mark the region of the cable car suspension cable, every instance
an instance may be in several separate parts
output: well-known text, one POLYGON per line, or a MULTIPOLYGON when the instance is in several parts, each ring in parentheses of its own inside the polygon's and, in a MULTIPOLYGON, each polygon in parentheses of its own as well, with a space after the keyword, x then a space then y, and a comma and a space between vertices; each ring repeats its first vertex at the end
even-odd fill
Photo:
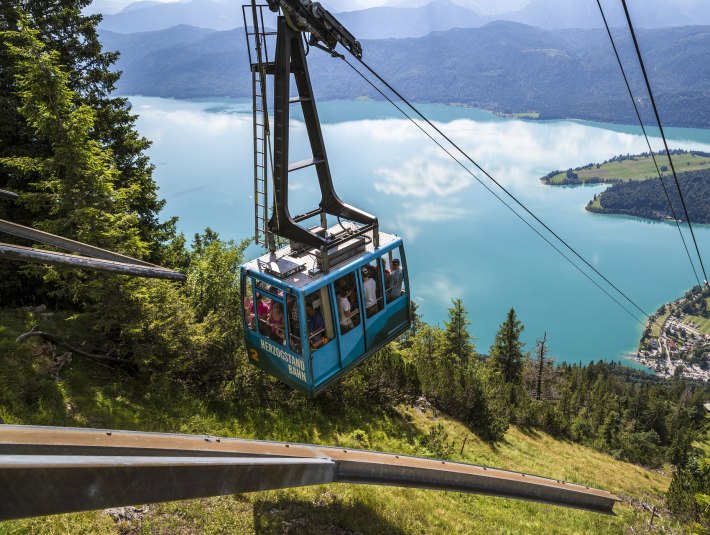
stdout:
POLYGON ((701 284, 700 279, 690 253, 673 206, 655 155, 650 143, 649 137, 642 119, 637 105, 627 76, 611 31, 600 0, 596 0, 610 40, 615 55, 631 101, 655 166, 673 218, 677 228, 689 261, 699 287, 701 284))
POLYGON ((628 8, 625 0, 621 0, 638 59, 640 64, 646 86, 654 112, 655 116, 669 161, 675 182, 693 241, 703 274, 705 285, 710 287, 702 258, 692 225, 684 198, 670 152, 665 134, 652 90, 636 36, 633 24, 631 20, 628 8))
POLYGON ((269 6, 272 11, 282 10, 287 19, 290 17, 298 21, 301 32, 306 31, 311 33, 309 44, 345 61, 350 67, 354 68, 342 55, 335 51, 337 43, 343 45, 360 63, 368 71, 401 100, 434 130, 447 141, 462 155, 502 190, 509 197, 549 232, 590 269, 601 278, 629 303, 649 319, 651 317, 646 312, 581 255, 568 243, 555 232, 500 183, 496 180, 424 115, 366 63, 362 59, 362 49, 359 42, 328 12, 322 9, 319 3, 313 3, 314 9, 304 9, 312 3, 308 0, 301 0, 297 3, 293 0, 269 0, 269 6))
POLYGON ((555 245, 499 195, 494 191, 480 178, 437 140, 399 106, 386 94, 345 58, 343 58, 346 63, 374 89, 422 132, 461 167, 477 181, 490 193, 551 247, 556 251, 576 269, 596 286, 605 294, 639 323, 644 324, 644 321, 639 318, 604 288, 577 264, 555 245))
MULTIPOLYGON (((554 231, 519 200, 506 188, 474 160, 458 145, 434 124, 417 108, 366 63, 360 58, 356 58, 368 71, 401 100, 425 122, 447 141, 461 154, 504 192, 509 197, 559 241, 578 258, 608 284, 645 317, 650 319, 650 315, 646 312, 624 292, 620 289, 605 276, 579 253, 565 240, 554 231)), ((343 58, 342 59, 352 67, 348 61, 343 58)))

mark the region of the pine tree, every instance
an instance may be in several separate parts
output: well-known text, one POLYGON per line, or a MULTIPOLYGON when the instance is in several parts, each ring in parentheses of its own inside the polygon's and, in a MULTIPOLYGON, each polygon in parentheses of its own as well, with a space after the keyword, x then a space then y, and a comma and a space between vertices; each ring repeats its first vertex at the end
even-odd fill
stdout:
POLYGON ((467 317, 467 313, 460 298, 452 299, 452 307, 448 308, 449 319, 445 322, 444 339, 444 345, 443 349, 456 366, 466 362, 475 356, 475 346, 471 341, 471 337, 468 331, 468 326, 471 322, 467 317))
MULTIPOLYGON (((95 110, 80 101, 77 94, 70 88, 68 73, 59 65, 59 52, 47 49, 39 39, 39 32, 31 28, 28 18, 20 16, 17 21, 17 30, 0 32, 8 55, 13 60, 16 92, 20 100, 19 111, 36 140, 47 148, 32 155, 0 157, 0 164, 14 175, 31 179, 32 191, 24 192, 24 205, 44 215, 35 226, 50 232, 137 256, 145 256, 148 248, 146 242, 139 236, 137 215, 128 208, 131 193, 128 188, 117 187, 119 172, 113 164, 112 152, 90 137, 96 121, 95 110)), ((67 288, 66 292, 71 294, 78 289, 67 288)))
MULTIPOLYGON (((131 114, 128 100, 110 95, 121 73, 110 70, 118 57, 118 52, 103 52, 96 28, 101 19, 100 15, 84 16, 81 12, 91 0, 9 0, 0 4, 0 31, 7 32, 3 41, 15 44, 12 33, 16 34, 21 20, 38 32, 36 36, 48 53, 56 53, 54 61, 61 66, 66 76, 66 87, 75 94, 75 105, 87 105, 94 111, 93 124, 87 135, 110 153, 116 187, 123 190, 126 211, 134 213, 138 223, 137 229, 143 242, 151 244, 150 256, 157 261, 161 255, 159 244, 174 237, 175 219, 160 224, 158 215, 165 203, 157 195, 157 186, 152 177, 153 168, 144 152, 151 144, 135 130, 135 116, 131 114)), ((3 119, 0 123, 0 157, 51 156, 51 146, 43 138, 37 138, 35 130, 19 110, 22 105, 17 76, 17 55, 12 53, 9 47, 0 44, 0 109, 3 119)), ((24 193, 36 193, 35 183, 42 177, 35 173, 20 173, 3 165, 0 169, 0 187, 21 193, 20 203, 0 205, 0 214, 18 223, 32 225, 44 219, 42 207, 26 202, 24 193)))
POLYGON ((519 319, 518 320, 514 309, 512 307, 507 314, 506 319, 497 332, 494 342, 490 349, 490 358, 494 368, 500 372, 506 382, 517 384, 521 383, 524 363, 527 356, 523 351, 524 343, 520 340, 520 336, 525 327, 519 319))

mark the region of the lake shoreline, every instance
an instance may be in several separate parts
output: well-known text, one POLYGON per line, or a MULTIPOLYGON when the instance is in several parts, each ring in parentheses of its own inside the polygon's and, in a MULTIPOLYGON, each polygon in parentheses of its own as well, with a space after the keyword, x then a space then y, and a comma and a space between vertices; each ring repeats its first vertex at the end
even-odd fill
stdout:
MULTIPOLYGON (((638 342, 642 326, 615 305, 504 208, 405 119, 392 113, 385 102, 325 101, 318 104, 334 182, 343 200, 378 215, 382 228, 404 237, 414 297, 427 323, 444 325, 451 297, 460 297, 469 313, 470 331, 480 352, 487 352, 509 308, 514 306, 526 328, 522 337, 527 349, 535 348, 535 340, 547 331, 556 362, 585 363, 601 360, 636 364, 624 357, 638 342)), ((541 188, 535 179, 549 169, 562 168, 570 162, 602 161, 617 152, 641 152, 644 142, 642 136, 625 128, 565 121, 528 121, 502 118, 475 110, 443 105, 423 105, 424 112, 476 158, 548 224, 576 246, 601 271, 648 309, 676 297, 691 285, 665 255, 656 260, 652 247, 674 247, 678 232, 670 225, 622 216, 591 217, 582 209, 590 196, 589 189, 573 187, 541 188), (641 264, 650 266, 641 277, 627 266, 641 264)), ((178 228, 189 237, 209 226, 227 240, 253 236, 253 154, 251 102, 247 99, 181 100, 129 96, 140 133, 154 142, 149 151, 161 195, 168 201, 162 214, 179 216, 178 228)), ((309 210, 318 191, 316 177, 294 174, 289 197, 293 214, 309 210)), ((290 161, 308 157, 304 123, 296 119, 291 124, 293 146, 290 161)), ((692 148, 710 149, 710 131, 681 132, 692 148)), ((710 248, 710 229, 702 229, 697 237, 710 248)))

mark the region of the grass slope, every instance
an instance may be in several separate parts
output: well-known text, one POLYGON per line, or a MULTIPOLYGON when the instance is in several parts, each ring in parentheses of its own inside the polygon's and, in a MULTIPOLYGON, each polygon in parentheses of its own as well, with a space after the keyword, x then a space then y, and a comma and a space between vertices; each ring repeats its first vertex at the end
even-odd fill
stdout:
MULTIPOLYGON (((547 435, 512 428, 499 444, 484 443, 463 426, 432 412, 421 413, 406 405, 395 408, 342 406, 337 409, 294 396, 292 404, 267 407, 251 401, 206 400, 168 385, 141 385, 134 379, 76 357, 52 378, 53 349, 35 340, 17 347, 13 339, 39 322, 43 330, 63 333, 77 340, 81 334, 70 318, 58 314, 46 317, 0 309, 0 414, 6 423, 60 425, 206 434, 222 436, 319 443, 435 457, 525 472, 607 489, 626 501, 616 506, 616 517, 533 503, 449 492, 339 484, 151 505, 132 510, 132 518, 114 518, 104 511, 63 515, 0 523, 0 533, 390 533, 569 533, 602 534, 644 531, 650 515, 638 505, 642 502, 663 508, 663 497, 671 475, 622 462, 578 444, 556 440, 547 435)), ((679 527, 663 512, 659 524, 673 530, 679 527)))
MULTIPOLYGON (((556 174, 549 178, 548 184, 553 185, 579 184, 585 182, 617 182, 638 181, 650 178, 657 178, 658 174, 653 159, 649 156, 637 156, 632 159, 620 161, 613 161, 602 164, 598 167, 594 165, 577 168, 573 170, 579 177, 577 181, 572 182, 568 179, 565 171, 556 174)), ((710 168, 710 158, 689 153, 673 155, 673 164, 678 174, 710 168)), ((659 166, 668 166, 668 171, 661 173, 665 175, 671 174, 668 158, 663 155, 657 155, 656 160, 659 166)))

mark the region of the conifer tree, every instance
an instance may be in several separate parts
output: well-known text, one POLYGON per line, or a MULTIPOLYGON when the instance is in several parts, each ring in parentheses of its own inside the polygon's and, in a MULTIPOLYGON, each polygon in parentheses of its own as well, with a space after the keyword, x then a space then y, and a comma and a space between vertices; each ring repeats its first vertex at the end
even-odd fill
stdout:
MULTIPOLYGON (((119 172, 114 165, 111 151, 89 136, 97 122, 94 110, 82 102, 70 87, 68 74, 59 64, 59 52, 48 50, 39 39, 39 32, 31 28, 29 20, 21 14, 17 20, 17 30, 0 32, 8 55, 12 59, 15 85, 20 104, 19 111, 37 142, 47 148, 30 155, 0 157, 0 164, 16 176, 29 177, 33 189, 23 194, 24 205, 43 214, 42 220, 35 223, 36 227, 71 238, 137 256, 145 256, 148 248, 138 230, 139 224, 135 213, 129 209, 130 188, 117 186, 119 172)), ((75 300, 80 287, 71 288, 67 281, 75 279, 68 275, 62 285, 64 294, 75 300)), ((44 273, 54 273, 51 269, 44 273)))
MULTIPOLYGON (((160 243, 173 238, 175 219, 160 224, 158 217, 164 203, 157 195, 157 186, 152 177, 153 168, 144 152, 151 144, 134 130, 135 116, 131 114, 128 99, 111 96, 120 73, 110 70, 118 57, 118 52, 103 52, 96 28, 101 19, 100 15, 85 16, 81 12, 92 0, 8 0, 0 4, 0 31, 16 33, 23 17, 29 26, 37 31, 36 39, 42 43, 48 53, 56 53, 53 60, 65 72, 67 88, 75 94, 75 105, 86 105, 94 111, 93 122, 88 134, 100 147, 109 151, 116 187, 123 190, 125 209, 137 218, 137 230, 143 242, 150 244, 150 257, 159 261, 161 256, 160 243)), ((22 105, 17 76, 17 55, 0 43, 0 109, 3 119, 0 123, 0 157, 51 156, 51 147, 45 139, 38 138, 33 127, 19 110, 22 105)), ((0 203, 0 215, 22 224, 32 225, 44 219, 43 207, 26 201, 25 193, 35 193, 40 175, 0 165, 0 187, 22 194, 20 201, 14 204, 0 203)), ((6 33, 3 41, 13 43, 13 35, 6 33)))
POLYGON ((524 363, 527 356, 523 351, 524 343, 520 340, 520 336, 525 327, 517 317, 515 311, 512 307, 507 314, 506 319, 497 332, 494 342, 490 349, 490 358, 494 368, 500 372, 506 382, 517 384, 521 383, 524 363))
POLYGON ((26 194, 25 199, 28 204, 42 210, 46 217, 39 225, 48 231, 107 247, 120 248, 132 254, 141 254, 144 246, 135 231, 138 222, 126 206, 126 188, 115 188, 118 172, 113 165, 111 152, 89 136, 95 124, 95 111, 87 105, 80 103, 75 92, 69 88, 68 75, 59 65, 59 54, 55 51, 48 51, 38 38, 38 32, 30 28, 28 19, 20 19, 18 31, 0 33, 16 44, 6 43, 9 54, 15 61, 15 80, 21 105, 18 109, 35 136, 50 148, 43 154, 0 158, 0 164, 18 175, 34 175, 41 177, 33 183, 36 191, 26 194))
POLYGON ((452 299, 452 307, 448 308, 449 319, 445 322, 444 339, 444 345, 443 349, 448 356, 456 364, 464 363, 475 356, 475 346, 471 341, 471 337, 468 331, 468 326, 471 323, 467 316, 467 313, 460 298, 452 299))

